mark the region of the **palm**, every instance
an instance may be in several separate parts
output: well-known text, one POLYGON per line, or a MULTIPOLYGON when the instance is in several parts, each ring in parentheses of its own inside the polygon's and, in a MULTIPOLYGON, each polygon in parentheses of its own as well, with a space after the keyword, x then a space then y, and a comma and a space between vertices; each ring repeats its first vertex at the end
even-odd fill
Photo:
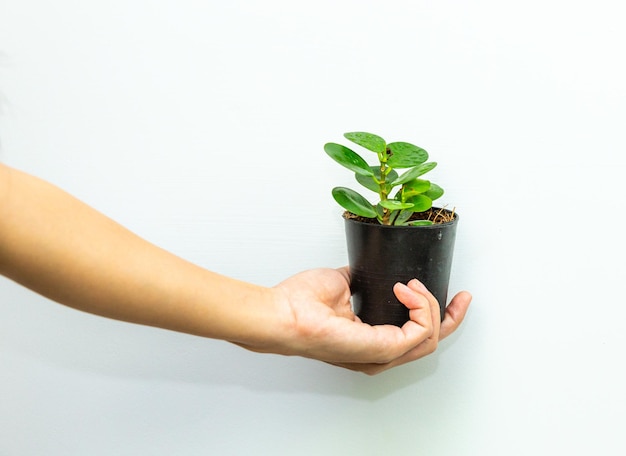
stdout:
POLYGON ((303 321, 318 320, 322 318, 326 319, 330 316, 344 317, 354 321, 355 316, 351 309, 350 296, 349 274, 347 268, 337 269, 328 269, 324 268, 306 271, 293 276, 279 284, 276 288, 283 289, 291 297, 290 301, 291 309, 297 319, 303 321))

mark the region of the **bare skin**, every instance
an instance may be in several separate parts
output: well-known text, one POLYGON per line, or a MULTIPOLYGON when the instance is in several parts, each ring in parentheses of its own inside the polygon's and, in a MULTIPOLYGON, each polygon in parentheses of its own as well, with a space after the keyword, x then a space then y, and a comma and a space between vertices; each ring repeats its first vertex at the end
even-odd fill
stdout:
POLYGON ((193 264, 149 243, 57 187, 30 175, 0 164, 0 273, 36 292, 64 305, 104 317, 232 342, 252 351, 303 356, 369 374, 374 374, 428 355, 437 348, 438 341, 452 333, 463 320, 471 300, 470 293, 461 292, 451 300, 441 325, 437 300, 416 280, 394 286, 395 295, 410 309, 410 320, 401 328, 386 325, 372 326, 360 322, 350 308, 350 277, 348 268, 310 270, 298 274, 273 287, 264 287, 226 277, 193 264))

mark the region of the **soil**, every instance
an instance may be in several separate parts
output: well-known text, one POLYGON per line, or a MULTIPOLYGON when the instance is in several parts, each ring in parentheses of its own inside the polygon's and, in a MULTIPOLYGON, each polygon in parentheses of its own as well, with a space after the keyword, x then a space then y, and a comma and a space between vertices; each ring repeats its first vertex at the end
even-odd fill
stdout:
MULTIPOLYGON (((432 208, 427 211, 415 213, 412 216, 408 221, 423 220, 429 220, 436 224, 448 223, 454 219, 455 213, 453 209, 452 211, 441 208, 432 208)), ((374 218, 368 218, 356 215, 346 211, 343 215, 345 219, 350 219, 365 223, 379 224, 378 220, 374 218)))

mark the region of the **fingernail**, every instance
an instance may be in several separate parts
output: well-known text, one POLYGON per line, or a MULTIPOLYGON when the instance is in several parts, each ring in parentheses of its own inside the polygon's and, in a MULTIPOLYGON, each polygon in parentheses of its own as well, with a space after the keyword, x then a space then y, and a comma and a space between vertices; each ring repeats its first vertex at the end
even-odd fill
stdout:
POLYGON ((408 285, 415 291, 419 291, 426 292, 428 291, 424 284, 417 279, 415 278, 408 282, 408 285))
POLYGON ((410 289, 407 285, 408 284, 405 284, 401 282, 398 282, 394 285, 401 287, 401 288, 410 289))

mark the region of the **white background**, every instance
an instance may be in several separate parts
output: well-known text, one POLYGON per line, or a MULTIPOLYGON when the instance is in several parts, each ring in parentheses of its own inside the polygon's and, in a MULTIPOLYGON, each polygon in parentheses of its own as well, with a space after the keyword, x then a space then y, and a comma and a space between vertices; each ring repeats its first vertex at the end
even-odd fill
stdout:
POLYGON ((441 201, 461 213, 450 291, 471 290, 475 302, 462 328, 432 356, 372 378, 309 360, 253 354, 226 343, 102 319, 57 305, 0 278, 0 455, 394 455, 407 454, 440 455, 624 454, 626 413, 622 282, 625 276, 623 227, 626 106, 623 12, 619 1, 384 1, 184 1, 112 0, 105 2, 0 0, 0 160, 57 184, 154 243, 204 267, 268 287, 303 269, 346 264, 343 224, 329 190, 336 185, 352 185, 354 178, 325 155, 321 146, 348 131, 362 130, 423 146, 440 165, 430 176, 448 191, 441 201))

